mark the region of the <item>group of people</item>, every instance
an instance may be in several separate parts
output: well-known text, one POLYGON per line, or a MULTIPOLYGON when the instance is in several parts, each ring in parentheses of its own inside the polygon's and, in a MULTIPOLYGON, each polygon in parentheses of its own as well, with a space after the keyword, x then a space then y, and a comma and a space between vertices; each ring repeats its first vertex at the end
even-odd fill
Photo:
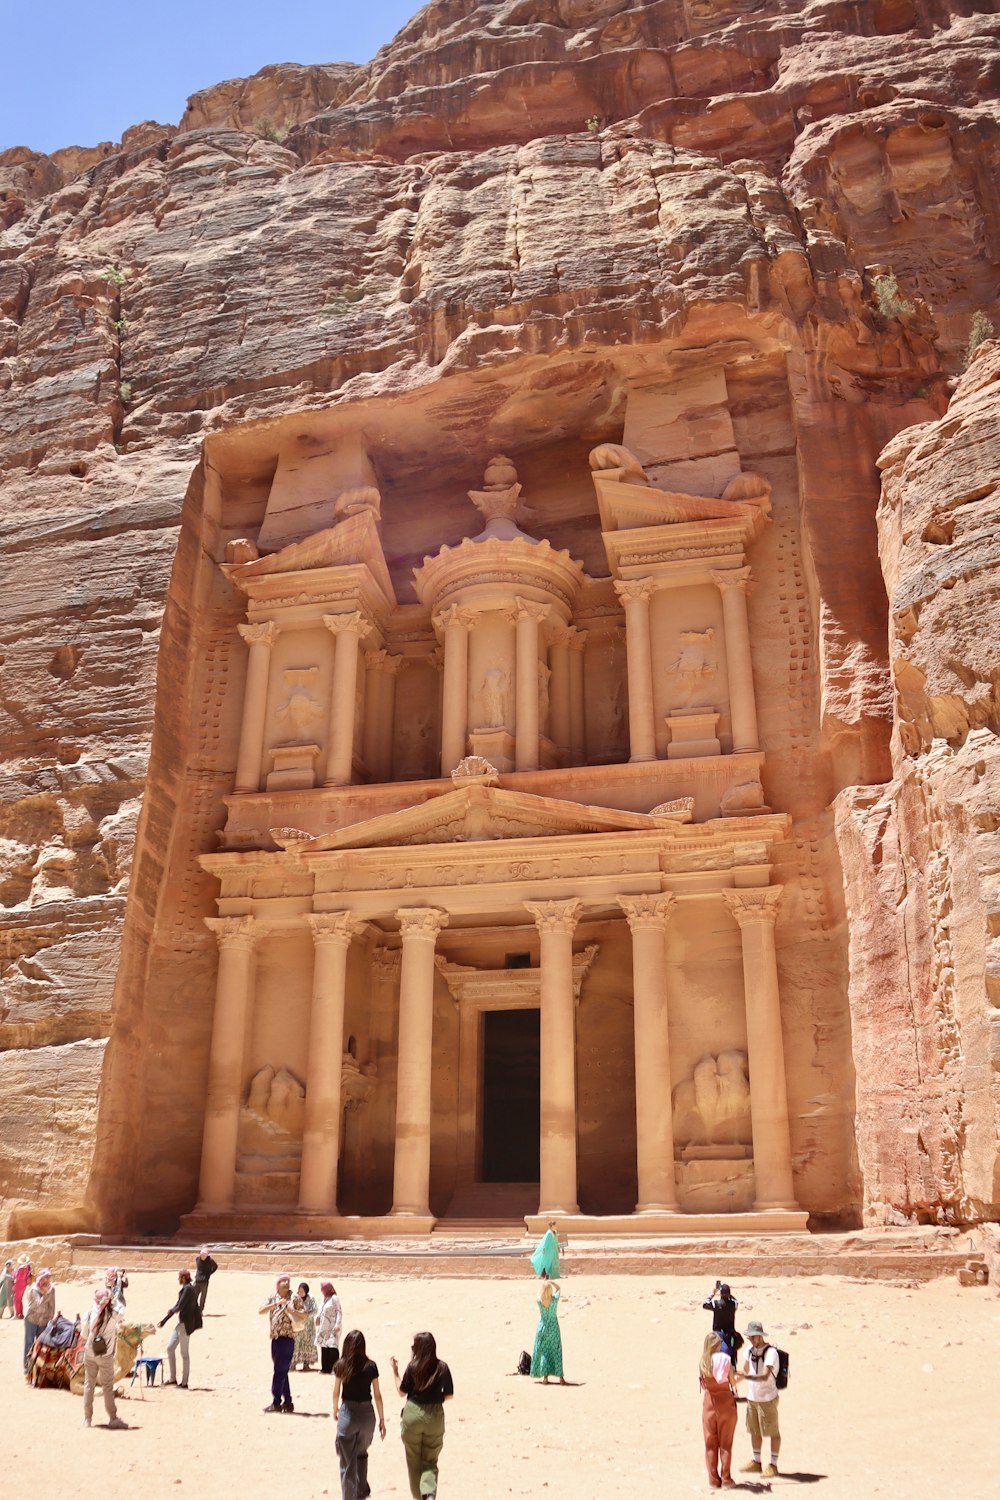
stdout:
MULTIPOLYGON (((333 1284, 321 1282, 322 1303, 318 1308, 305 1281, 293 1293, 290 1273, 278 1276, 274 1292, 260 1305, 259 1314, 268 1316, 272 1364, 271 1403, 263 1409, 271 1414, 294 1412, 288 1373, 300 1359, 304 1370, 313 1362, 304 1356, 319 1347, 322 1372, 334 1374, 332 1403, 343 1500, 360 1500, 370 1494, 368 1482, 368 1455, 377 1425, 382 1441, 387 1432, 378 1365, 369 1357, 363 1331, 349 1330, 340 1349, 342 1309, 333 1284)), ((406 1460, 411 1494, 416 1500, 437 1495, 438 1462, 445 1438, 444 1404, 455 1394, 449 1365, 438 1358, 434 1336, 427 1331, 414 1334, 410 1359, 401 1376, 396 1356, 389 1359, 398 1396, 406 1398, 401 1415, 401 1434, 406 1460)))
POLYGON ((731 1472, 733 1445, 737 1421, 737 1392, 741 1383, 746 1385, 746 1423, 751 1442, 752 1459, 743 1465, 741 1473, 777 1477, 780 1446, 778 1374, 780 1367, 779 1351, 770 1343, 759 1320, 748 1322, 746 1337, 748 1348, 743 1370, 737 1370, 738 1354, 745 1341, 735 1328, 738 1303, 727 1284, 717 1282, 714 1290, 702 1306, 713 1313, 713 1331, 706 1336, 699 1365, 699 1381, 703 1396, 703 1430, 709 1485, 713 1488, 736 1488, 731 1472), (769 1442, 769 1463, 763 1464, 763 1439, 769 1442))

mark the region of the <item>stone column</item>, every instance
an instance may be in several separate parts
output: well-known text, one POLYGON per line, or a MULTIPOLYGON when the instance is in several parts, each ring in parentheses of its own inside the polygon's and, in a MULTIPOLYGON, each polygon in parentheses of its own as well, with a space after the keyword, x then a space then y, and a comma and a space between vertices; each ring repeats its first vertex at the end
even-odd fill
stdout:
POLYGON ((566 764, 570 764, 572 739, 571 718, 571 693, 569 645, 572 632, 559 622, 552 629, 549 636, 551 679, 550 683, 551 703, 552 738, 566 764))
POLYGON ((624 607, 626 622, 630 749, 630 762, 653 761, 656 757, 649 603, 655 587, 652 579, 640 579, 614 583, 615 590, 624 607))
POLYGON ((670 894, 617 898, 632 932, 635 1071, 638 1187, 637 1213, 678 1211, 675 1183, 668 1003, 666 976, 665 926, 676 899, 670 894))
POLYGON ((208 1211, 231 1209, 234 1199, 239 1120, 242 1098, 245 1043, 253 996, 253 952, 259 929, 254 917, 206 918, 206 924, 215 934, 220 948, 212 1029, 200 1173, 199 1210, 208 1211))
POLYGON ((524 904, 534 919, 540 934, 540 1165, 539 1214, 578 1213, 577 1181, 575 1017, 572 952, 573 934, 583 906, 579 899, 524 904))
POLYGON ((586 761, 585 693, 584 653, 588 632, 574 627, 569 630, 570 698, 570 765, 583 765, 586 761))
POLYGON ((269 685, 271 650, 278 631, 276 623, 271 621, 259 624, 242 624, 238 626, 239 633, 248 644, 250 649, 244 697, 241 731, 235 781, 235 792, 256 792, 260 790, 267 697, 269 685))
POLYGON ((349 913, 312 915, 306 919, 313 933, 314 957, 299 1198, 300 1211, 333 1214, 337 1212, 337 1184, 339 1156, 345 996, 347 954, 352 938, 362 925, 349 913))
POLYGON ((515 690, 516 719, 515 732, 515 769, 520 772, 539 769, 539 625, 549 612, 547 606, 516 598, 512 617, 516 624, 516 657, 515 690))
POLYGON ((363 755, 371 781, 381 783, 391 780, 392 764, 392 745, 394 729, 395 681, 402 658, 389 655, 385 649, 366 652, 367 684, 363 755))
POLYGON ((444 653, 441 746, 441 776, 448 776, 466 755, 468 728, 468 634, 475 615, 453 604, 434 619, 435 630, 443 635, 444 653))
POLYGON ((740 927, 744 975, 755 1186, 755 1210, 796 1208, 794 1189, 774 930, 782 886, 723 891, 725 901, 740 927))
POLYGON ((435 971, 434 954, 437 933, 448 923, 448 913, 436 908, 413 908, 396 911, 402 933, 393 1201, 392 1215, 429 1217, 429 1199, 433 996, 435 971))
POLYGON ((719 588, 722 597, 733 744, 734 753, 758 751, 759 745, 747 604, 747 594, 751 571, 748 566, 740 569, 715 571, 711 573, 712 582, 719 588))
POLYGON ((335 656, 327 751, 326 786, 349 785, 352 775, 360 642, 368 627, 360 611, 349 614, 323 616, 323 623, 335 636, 335 656))

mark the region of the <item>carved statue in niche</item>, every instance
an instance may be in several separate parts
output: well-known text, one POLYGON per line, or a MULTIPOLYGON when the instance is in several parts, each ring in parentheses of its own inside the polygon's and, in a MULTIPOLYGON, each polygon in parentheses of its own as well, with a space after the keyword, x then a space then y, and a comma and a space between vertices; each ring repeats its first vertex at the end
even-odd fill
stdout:
POLYGON ((550 704, 549 686, 551 675, 551 671, 545 663, 538 661, 538 682, 537 686, 538 698, 538 721, 540 733, 544 734, 547 728, 550 704))
POLYGON ((717 674, 718 666, 715 653, 709 649, 714 641, 714 629, 710 628, 702 631, 690 630, 680 632, 681 649, 670 669, 676 681, 676 707, 690 707, 697 696, 702 696, 706 683, 717 674))
POLYGON ((286 1068, 275 1069, 268 1064, 257 1072, 250 1083, 247 1101, 241 1112, 238 1165, 238 1171, 245 1176, 298 1171, 301 1157, 305 1091, 298 1079, 286 1068))
POLYGON ((503 666, 495 665, 485 672, 482 686, 473 701, 475 723, 473 725, 474 730, 505 728, 508 721, 510 688, 510 676, 503 666))
POLYGON ((268 1064, 258 1072, 251 1081, 248 1094, 247 1109, 261 1118, 269 1121, 282 1130, 300 1134, 303 1128, 305 1091, 304 1087, 288 1069, 281 1068, 277 1071, 268 1064))
POLYGON ((322 722, 323 716, 322 707, 310 689, 315 688, 319 675, 319 667, 286 669, 283 674, 287 691, 286 700, 276 711, 275 718, 289 741, 305 743, 314 738, 322 722))
POLYGON ((752 1144, 752 1129, 746 1053, 738 1050, 724 1050, 716 1056, 706 1055, 694 1068, 692 1077, 679 1083, 673 1091, 673 1125, 675 1141, 679 1146, 729 1144, 748 1146, 752 1144))

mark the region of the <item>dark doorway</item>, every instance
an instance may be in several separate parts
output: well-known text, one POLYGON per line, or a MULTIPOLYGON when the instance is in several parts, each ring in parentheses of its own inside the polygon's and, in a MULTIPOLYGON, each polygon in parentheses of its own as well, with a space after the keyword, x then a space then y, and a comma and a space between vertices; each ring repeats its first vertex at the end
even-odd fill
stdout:
POLYGON ((540 1011, 536 1009, 485 1011, 483 1039, 482 1178, 484 1182, 537 1182, 539 1178, 540 1023, 540 1011))

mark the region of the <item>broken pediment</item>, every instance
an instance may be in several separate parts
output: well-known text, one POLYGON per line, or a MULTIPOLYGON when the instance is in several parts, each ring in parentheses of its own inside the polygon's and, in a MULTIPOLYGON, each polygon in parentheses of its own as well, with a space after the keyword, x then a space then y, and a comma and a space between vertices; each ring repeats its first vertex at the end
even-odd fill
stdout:
POLYGON ((575 835, 663 829, 689 822, 692 814, 686 800, 666 813, 643 814, 581 804, 485 785, 463 785, 420 804, 380 816, 319 837, 290 841, 288 829, 280 830, 282 848, 300 854, 346 849, 575 835))
POLYGON ((590 461, 603 532, 607 533, 690 523, 739 522, 745 545, 755 539, 763 527, 770 509, 770 484, 763 476, 743 472, 729 482, 720 498, 657 488, 650 483, 640 463, 627 449, 605 445, 593 450, 590 461))
POLYGON ((277 576, 338 567, 365 566, 374 578, 389 608, 395 606, 395 596, 380 540, 376 505, 367 505, 346 515, 332 526, 290 543, 276 552, 241 562, 230 562, 222 565, 222 569, 232 584, 245 594, 253 592, 253 581, 277 576))

